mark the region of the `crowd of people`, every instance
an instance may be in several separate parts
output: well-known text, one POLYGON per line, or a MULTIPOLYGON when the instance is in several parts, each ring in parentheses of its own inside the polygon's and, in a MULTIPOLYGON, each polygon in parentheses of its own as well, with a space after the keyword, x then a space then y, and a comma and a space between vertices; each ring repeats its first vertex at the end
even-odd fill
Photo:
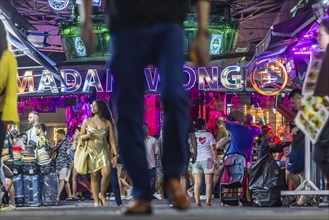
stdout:
MULTIPOLYGON (((245 115, 241 122, 228 121, 222 118, 215 119, 219 130, 214 134, 207 131, 206 121, 200 118, 190 122, 188 113, 189 103, 186 92, 181 85, 183 81, 182 68, 184 63, 182 26, 187 10, 188 1, 169 0, 165 1, 145 0, 136 0, 133 6, 125 1, 112 0, 110 4, 110 31, 113 51, 110 66, 115 75, 116 83, 113 94, 113 113, 104 101, 98 100, 92 101, 90 117, 86 118, 81 126, 77 126, 73 137, 68 137, 63 129, 57 130, 56 142, 53 146, 47 137, 47 128, 45 123, 40 122, 38 112, 30 112, 28 119, 30 126, 26 132, 19 134, 15 131, 9 131, 5 125, 9 122, 18 123, 17 108, 16 73, 18 64, 3 39, 0 43, 1 72, 0 89, 0 140, 1 168, 4 172, 3 183, 10 196, 11 207, 15 207, 15 190, 12 183, 13 173, 9 163, 14 159, 13 146, 19 146, 24 150, 33 147, 34 157, 30 155, 26 159, 36 161, 40 167, 51 164, 60 181, 56 200, 60 200, 61 193, 65 189, 67 196, 66 200, 77 200, 77 184, 83 185, 87 191, 91 192, 95 207, 108 206, 107 191, 111 183, 118 207, 122 205, 121 195, 126 193, 133 198, 123 210, 123 214, 149 214, 153 212, 151 199, 167 197, 174 209, 183 210, 189 209, 191 193, 195 198, 195 207, 202 207, 201 194, 205 194, 205 206, 210 206, 215 183, 218 181, 220 160, 218 149, 223 149, 227 153, 240 152, 244 154, 248 166, 252 165, 254 145, 258 152, 258 162, 270 153, 270 147, 280 145, 280 139, 276 137, 270 125, 257 126, 252 123, 253 119, 251 115, 245 115), (163 104, 164 118, 161 136, 158 140, 148 135, 148 125, 143 123, 144 67, 154 63, 159 69, 161 76, 161 99, 163 104), (77 155, 85 155, 84 161, 78 160, 77 155), (257 136, 259 140, 258 144, 254 143, 257 136)), ((198 65, 206 65, 209 61, 209 46, 208 17, 210 5, 208 0, 196 0, 198 16, 198 28, 195 40, 191 44, 190 53, 192 60, 198 65)), ((287 174, 295 188, 303 181, 303 134, 293 125, 289 125, 289 132, 285 139, 292 142, 287 165, 287 174)), ((92 54, 94 43, 93 26, 91 18, 92 9, 90 0, 82 2, 81 17, 81 36, 85 43, 88 53, 92 54)), ((325 137, 326 129, 323 137, 315 147, 314 159, 328 179, 328 137, 325 137)), ((329 44, 329 29, 328 22, 324 21, 319 28, 319 45, 322 38, 327 40, 325 47, 329 44)), ((293 89, 289 97, 298 107, 302 92, 293 89)), ((302 196, 295 201, 297 206, 304 205, 308 200, 302 196)), ((6 40, 6 31, 0 21, 0 37, 6 40)), ((283 153, 276 159, 282 159, 283 153)))

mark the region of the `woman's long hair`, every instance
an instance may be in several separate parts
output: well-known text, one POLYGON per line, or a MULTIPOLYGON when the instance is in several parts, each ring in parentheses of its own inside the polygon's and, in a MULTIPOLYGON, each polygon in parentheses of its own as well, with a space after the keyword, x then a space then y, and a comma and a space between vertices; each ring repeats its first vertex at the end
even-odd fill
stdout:
MULTIPOLYGON (((100 99, 96 100, 95 101, 99 111, 99 115, 100 117, 108 120, 112 123, 112 116, 108 107, 106 103, 102 100, 98 100, 100 99)), ((93 112, 91 115, 92 116, 94 116, 93 112)))
POLYGON ((7 34, 3 23, 0 19, 0 40, 1 38, 0 43, 0 60, 2 56, 3 52, 8 49, 7 36, 7 34))

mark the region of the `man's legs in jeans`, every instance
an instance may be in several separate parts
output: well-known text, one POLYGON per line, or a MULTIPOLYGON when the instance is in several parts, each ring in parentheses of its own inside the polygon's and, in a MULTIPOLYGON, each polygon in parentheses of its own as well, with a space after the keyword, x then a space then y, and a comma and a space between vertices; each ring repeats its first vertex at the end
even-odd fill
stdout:
POLYGON ((147 56, 151 47, 149 43, 149 34, 147 30, 134 29, 134 30, 116 32, 111 35, 113 54, 110 67, 114 75, 115 82, 114 87, 114 97, 118 115, 118 127, 120 154, 123 158, 124 164, 133 183, 133 194, 134 199, 147 200, 152 200, 151 188, 149 182, 149 175, 144 144, 144 138, 142 126, 144 119, 144 93, 145 85, 144 68, 148 65, 147 56))
MULTIPOLYGON (((149 64, 156 64, 161 75, 161 95, 164 106, 164 174, 165 178, 178 178, 182 172, 184 164, 182 146, 185 141, 188 129, 188 101, 186 92, 182 87, 184 81, 182 67, 184 63, 182 31, 182 26, 177 24, 163 24, 141 29, 132 29, 128 31, 119 31, 112 34, 112 42, 113 54, 111 62, 111 70, 114 74, 115 81, 114 90, 116 105, 118 112, 119 147, 124 161, 125 166, 133 182, 133 195, 135 199, 144 200, 151 200, 152 196, 144 143, 142 124, 144 120, 144 95, 145 83, 144 68, 149 64)), ((185 205, 178 208, 186 208, 186 202, 185 205)))
POLYGON ((111 184, 113 193, 114 193, 115 199, 117 206, 121 206, 122 204, 120 189, 118 180, 117 169, 116 167, 111 166, 111 170, 110 179, 111 184))
POLYGON ((183 147, 186 144, 188 132, 188 114, 189 104, 186 91, 183 89, 184 79, 183 67, 184 63, 183 46, 183 42, 182 33, 183 29, 181 25, 177 24, 171 24, 167 25, 163 25, 163 29, 158 34, 157 38, 161 44, 158 44, 158 65, 161 78, 161 98, 163 102, 164 111, 163 134, 163 170, 165 179, 172 178, 178 178, 183 174, 184 166, 184 161, 183 147))

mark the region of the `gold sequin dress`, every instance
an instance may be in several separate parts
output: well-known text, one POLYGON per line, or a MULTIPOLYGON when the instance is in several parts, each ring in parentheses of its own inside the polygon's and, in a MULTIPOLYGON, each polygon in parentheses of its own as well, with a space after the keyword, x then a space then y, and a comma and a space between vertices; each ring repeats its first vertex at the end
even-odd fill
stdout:
POLYGON ((93 173, 100 170, 102 168, 106 166, 110 166, 110 158, 111 160, 109 145, 106 140, 106 136, 107 132, 103 129, 96 129, 89 126, 87 128, 87 132, 92 133, 93 133, 93 138, 87 141, 87 148, 89 152, 89 156, 87 159, 88 169, 88 173, 93 173))

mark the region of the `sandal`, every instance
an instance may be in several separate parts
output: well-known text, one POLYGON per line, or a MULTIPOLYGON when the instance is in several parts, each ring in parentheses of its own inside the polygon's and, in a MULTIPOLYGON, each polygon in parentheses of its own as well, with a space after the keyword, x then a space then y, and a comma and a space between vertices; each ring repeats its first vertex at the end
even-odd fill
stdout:
POLYGON ((297 201, 292 203, 290 206, 296 207, 300 207, 306 205, 310 202, 312 201, 313 197, 309 196, 311 197, 306 197, 304 201, 301 203, 300 204, 298 199, 297 201))
POLYGON ((74 198, 75 197, 68 197, 67 196, 66 201, 75 201, 74 198))

